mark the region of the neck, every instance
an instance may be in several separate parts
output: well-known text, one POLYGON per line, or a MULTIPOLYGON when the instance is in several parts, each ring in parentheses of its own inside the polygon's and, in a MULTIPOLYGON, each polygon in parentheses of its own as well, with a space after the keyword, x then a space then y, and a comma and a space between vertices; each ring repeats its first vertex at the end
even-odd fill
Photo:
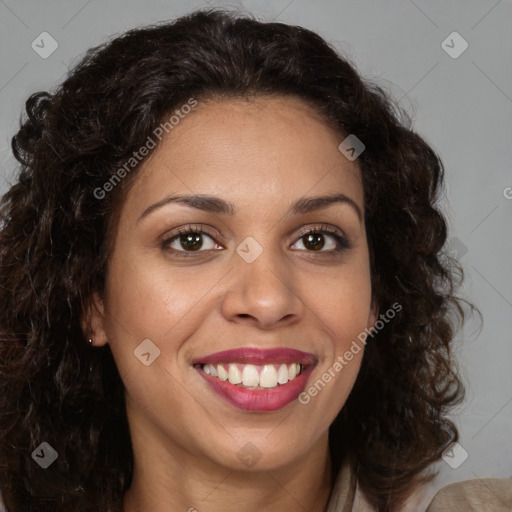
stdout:
POLYGON ((307 452, 287 465, 271 471, 235 470, 218 465, 211 461, 169 443, 169 439, 164 436, 149 436, 145 428, 143 432, 132 432, 132 444, 134 456, 134 469, 131 488, 124 495, 122 512, 159 512, 164 509, 180 510, 192 512, 238 512, 285 511, 294 512, 324 512, 328 501, 332 483, 330 458, 327 433, 307 452))

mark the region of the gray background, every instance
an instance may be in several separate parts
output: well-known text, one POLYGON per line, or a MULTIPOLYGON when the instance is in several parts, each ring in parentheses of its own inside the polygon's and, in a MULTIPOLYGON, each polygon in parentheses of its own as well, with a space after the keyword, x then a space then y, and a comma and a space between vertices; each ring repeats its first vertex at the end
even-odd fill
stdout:
MULTIPOLYGON (((432 484, 434 490, 451 482, 480 477, 512 477, 512 276, 509 267, 512 260, 511 220, 512 206, 511 140, 512 132, 512 65, 511 0, 433 1, 408 0, 380 1, 315 1, 295 0, 227 2, 80 0, 66 1, 0 0, 0 103, 1 194, 6 191, 15 163, 9 148, 26 98, 35 91, 52 89, 85 50, 129 28, 175 17, 202 6, 222 6, 250 11, 263 20, 302 25, 319 33, 348 56, 363 76, 378 82, 415 117, 415 127, 441 156, 447 171, 446 211, 450 225, 450 246, 465 268, 467 278, 461 293, 480 308, 484 317, 483 329, 479 333, 476 319, 470 319, 458 339, 457 350, 468 393, 466 402, 453 414, 461 432, 460 443, 469 456, 456 470, 442 460, 438 465, 441 474, 432 484), (32 42, 45 30, 58 42, 58 49, 45 60, 30 47, 32 42), (468 49, 456 58, 448 56, 441 44, 454 30, 468 42, 468 49)), ((456 50, 461 48, 458 40, 446 42, 456 50)), ((453 465, 460 460, 460 449, 451 460, 453 465)))

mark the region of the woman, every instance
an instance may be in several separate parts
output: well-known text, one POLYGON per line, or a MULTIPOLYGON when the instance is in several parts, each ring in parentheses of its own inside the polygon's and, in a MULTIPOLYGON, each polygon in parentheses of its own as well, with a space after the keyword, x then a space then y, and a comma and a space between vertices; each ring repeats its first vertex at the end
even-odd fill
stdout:
POLYGON ((425 510, 421 487, 432 477, 428 469, 459 436, 446 411, 461 400, 464 392, 453 366, 450 345, 463 310, 455 292, 458 267, 442 253, 447 224, 435 204, 444 174, 440 160, 377 86, 364 82, 354 69, 317 35, 305 29, 212 11, 200 11, 172 22, 134 30, 90 51, 53 94, 37 93, 27 101, 27 119, 13 140, 13 151, 21 166, 19 177, 2 201, 1 262, 1 340, 0 489, 7 510, 69 511, 252 510, 425 510))

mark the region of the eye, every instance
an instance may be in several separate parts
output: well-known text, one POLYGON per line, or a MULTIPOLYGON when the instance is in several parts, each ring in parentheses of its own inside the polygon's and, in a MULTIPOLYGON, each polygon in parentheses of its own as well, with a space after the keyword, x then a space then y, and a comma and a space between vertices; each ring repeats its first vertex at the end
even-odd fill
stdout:
POLYGON ((186 257, 191 256, 195 256, 194 252, 201 252, 201 250, 211 250, 220 247, 207 232, 195 226, 189 226, 178 231, 178 234, 166 239, 162 241, 162 248, 165 249, 170 248, 176 255, 186 257), (204 239, 205 235, 211 241, 205 244, 204 239))
POLYGON ((299 239, 296 243, 301 242, 308 252, 338 253, 350 248, 351 246, 346 237, 335 229, 324 225, 319 228, 310 229, 301 234, 299 239), (331 239, 330 243, 325 241, 326 238, 331 239), (326 247, 327 245, 327 250, 322 250, 326 247))

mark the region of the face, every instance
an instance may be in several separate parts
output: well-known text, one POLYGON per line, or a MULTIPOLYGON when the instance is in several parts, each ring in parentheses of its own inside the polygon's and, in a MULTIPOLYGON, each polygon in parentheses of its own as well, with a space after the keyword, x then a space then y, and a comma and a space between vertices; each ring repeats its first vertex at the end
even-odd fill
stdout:
POLYGON ((353 351, 350 361, 344 356, 364 329, 374 325, 375 313, 372 308, 368 249, 364 221, 363 189, 358 164, 345 158, 337 148, 344 137, 325 125, 309 108, 295 98, 261 98, 202 102, 175 127, 144 162, 123 203, 108 268, 104 300, 95 304, 92 323, 96 345, 109 343, 126 389, 127 412, 132 434, 143 433, 149 445, 157 443, 160 448, 231 468, 248 469, 247 454, 258 460, 255 466, 266 471, 294 463, 325 440, 330 424, 345 403, 360 368, 363 350, 353 351), (328 195, 332 200, 314 203, 312 199, 328 195), (185 200, 171 200, 179 196, 193 196, 185 200))

